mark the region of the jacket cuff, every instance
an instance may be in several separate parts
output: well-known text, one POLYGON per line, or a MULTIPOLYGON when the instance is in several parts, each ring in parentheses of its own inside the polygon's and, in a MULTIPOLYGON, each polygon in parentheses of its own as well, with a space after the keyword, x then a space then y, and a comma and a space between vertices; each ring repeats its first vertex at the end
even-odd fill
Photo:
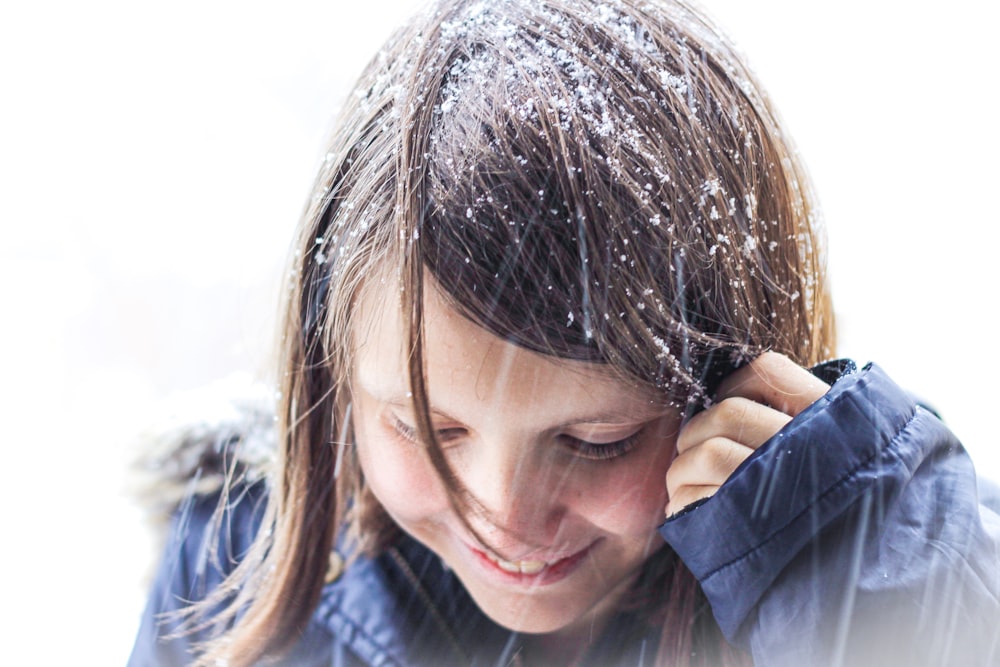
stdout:
POLYGON ((860 373, 845 365, 838 372, 846 372, 827 393, 756 450, 730 477, 711 498, 689 510, 673 516, 660 527, 660 533, 699 580, 725 637, 733 642, 741 626, 786 565, 828 524, 845 512, 886 470, 889 459, 907 466, 919 453, 896 452, 894 438, 916 414, 916 405, 879 367, 869 364, 860 373))

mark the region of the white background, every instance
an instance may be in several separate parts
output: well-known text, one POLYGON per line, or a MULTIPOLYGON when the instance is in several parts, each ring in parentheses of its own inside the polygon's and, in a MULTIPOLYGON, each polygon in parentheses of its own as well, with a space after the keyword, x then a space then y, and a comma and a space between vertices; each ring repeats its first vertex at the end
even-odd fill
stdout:
MULTIPOLYGON (((141 578, 153 559, 138 513, 123 495, 125 465, 138 432, 166 396, 241 372, 265 378, 283 260, 337 103, 369 55, 415 2, 408 0, 341 3, 178 1, 168 3, 58 1, 8 4, 0 12, 0 287, 4 466, 0 467, 5 622, 4 661, 10 664, 120 664, 126 660, 145 595, 141 578)), ((984 474, 1000 479, 992 386, 996 332, 997 162, 995 11, 979 0, 954 0, 950 3, 866 1, 712 0, 708 6, 746 51, 787 122, 816 181, 827 223, 835 294, 845 356, 877 360, 902 384, 933 401, 969 447, 984 474)))

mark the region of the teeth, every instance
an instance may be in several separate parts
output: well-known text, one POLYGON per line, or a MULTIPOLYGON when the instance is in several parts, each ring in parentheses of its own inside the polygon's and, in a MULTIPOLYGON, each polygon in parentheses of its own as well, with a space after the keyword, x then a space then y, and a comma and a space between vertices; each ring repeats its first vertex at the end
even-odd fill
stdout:
POLYGON ((487 554, 489 558, 505 571, 513 573, 530 574, 537 574, 549 564, 544 561, 535 560, 509 561, 500 558, 492 554, 487 554))
POLYGON ((526 574, 536 574, 546 567, 547 563, 543 561, 522 561, 518 563, 521 573, 526 574))

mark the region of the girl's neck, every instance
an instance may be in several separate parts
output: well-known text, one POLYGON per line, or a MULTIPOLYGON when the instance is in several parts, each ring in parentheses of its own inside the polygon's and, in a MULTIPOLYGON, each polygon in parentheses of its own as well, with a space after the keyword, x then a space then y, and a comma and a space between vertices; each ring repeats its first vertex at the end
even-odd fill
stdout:
POLYGON ((523 635, 522 664, 526 667, 575 667, 582 664, 584 658, 606 629, 613 615, 613 608, 594 612, 571 626, 551 633, 527 635, 523 635))
POLYGON ((519 664, 525 667, 575 667, 581 663, 593 641, 591 637, 577 637, 565 636, 560 633, 542 635, 530 635, 525 637, 520 655, 521 659, 519 664))

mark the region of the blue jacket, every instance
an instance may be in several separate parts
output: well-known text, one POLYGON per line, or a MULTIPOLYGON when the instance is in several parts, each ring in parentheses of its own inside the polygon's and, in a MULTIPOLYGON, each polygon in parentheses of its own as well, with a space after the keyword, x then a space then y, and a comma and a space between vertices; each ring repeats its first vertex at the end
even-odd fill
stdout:
MULTIPOLYGON (((659 531, 699 580, 719 625, 729 640, 752 653, 756 665, 925 665, 1000 665, 1000 495, 993 486, 981 489, 966 451, 935 415, 918 405, 876 366, 855 373, 849 368, 828 392, 746 460, 714 496, 669 519, 659 531)), ((507 665, 519 645, 518 635, 499 627, 481 613, 455 577, 433 553, 405 537, 398 545, 375 559, 358 559, 324 590, 309 627, 285 662, 291 665, 374 666, 507 665)), ((247 548, 259 524, 265 493, 262 483, 245 488, 241 500, 228 509, 221 534, 210 529, 217 498, 195 498, 178 511, 129 665, 187 665, 192 643, 206 638, 202 634, 165 640, 177 622, 159 614, 179 609, 216 587, 247 548), (213 540, 220 552, 215 562, 209 555, 213 540)), ((588 656, 587 665, 648 665, 655 654, 658 632, 621 613, 588 656)))

